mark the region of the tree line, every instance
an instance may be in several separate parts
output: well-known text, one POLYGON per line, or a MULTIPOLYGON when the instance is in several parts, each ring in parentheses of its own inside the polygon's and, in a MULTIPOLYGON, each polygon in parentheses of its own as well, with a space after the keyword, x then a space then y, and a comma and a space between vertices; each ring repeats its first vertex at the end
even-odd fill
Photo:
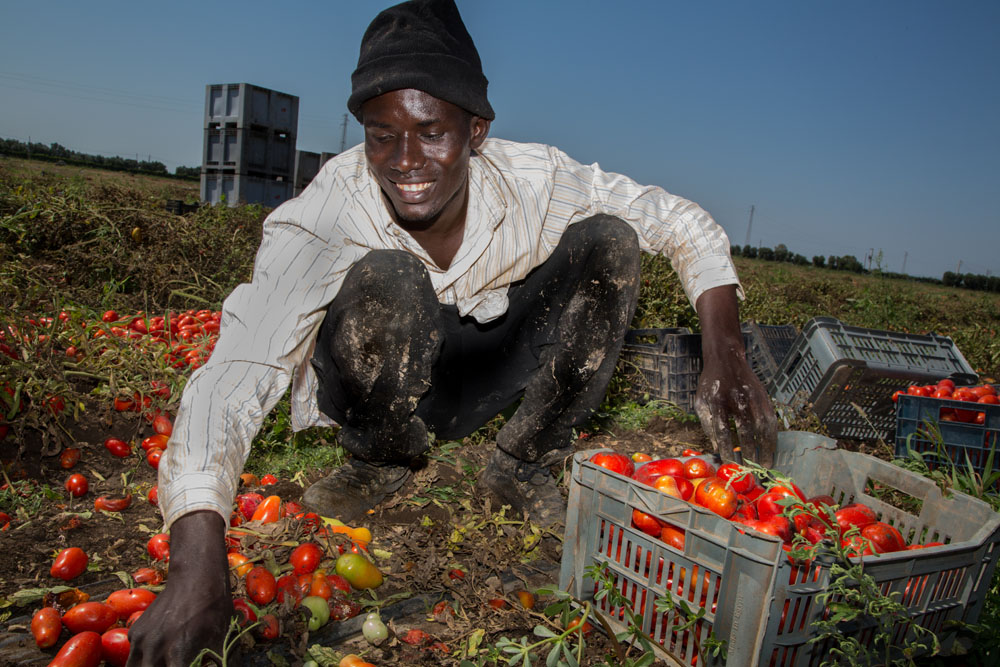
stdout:
POLYGON ((179 166, 172 175, 168 171, 162 162, 150 160, 141 160, 116 156, 110 157, 83 153, 69 149, 57 143, 47 145, 37 142, 24 142, 14 139, 0 139, 0 155, 8 155, 55 162, 62 161, 68 164, 101 168, 110 170, 164 176, 171 176, 192 180, 200 178, 200 168, 179 166))
POLYGON ((1000 292, 1000 277, 966 273, 964 274, 948 271, 944 273, 942 279, 927 277, 920 277, 877 269, 873 271, 868 269, 853 255, 835 256, 813 256, 811 261, 802 255, 792 252, 783 244, 778 244, 775 248, 734 245, 731 248, 731 255, 777 262, 785 262, 805 266, 811 265, 818 268, 825 268, 865 274, 877 273, 882 276, 980 291, 1000 292))

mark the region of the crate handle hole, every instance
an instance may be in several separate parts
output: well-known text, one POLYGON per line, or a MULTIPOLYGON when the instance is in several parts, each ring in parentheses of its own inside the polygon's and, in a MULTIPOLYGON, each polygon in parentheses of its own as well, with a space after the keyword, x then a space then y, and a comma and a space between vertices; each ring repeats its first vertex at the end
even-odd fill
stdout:
POLYGON ((922 510, 923 500, 897 488, 886 482, 868 476, 864 488, 865 494, 897 509, 913 516, 919 516, 922 510))

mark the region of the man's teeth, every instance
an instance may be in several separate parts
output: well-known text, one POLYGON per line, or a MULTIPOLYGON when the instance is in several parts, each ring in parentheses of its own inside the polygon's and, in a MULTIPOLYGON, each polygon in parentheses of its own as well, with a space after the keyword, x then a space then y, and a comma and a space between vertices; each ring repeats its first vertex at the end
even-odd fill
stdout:
POLYGON ((431 184, 429 181, 425 183, 416 183, 396 184, 400 189, 405 192, 420 192, 429 188, 431 184))

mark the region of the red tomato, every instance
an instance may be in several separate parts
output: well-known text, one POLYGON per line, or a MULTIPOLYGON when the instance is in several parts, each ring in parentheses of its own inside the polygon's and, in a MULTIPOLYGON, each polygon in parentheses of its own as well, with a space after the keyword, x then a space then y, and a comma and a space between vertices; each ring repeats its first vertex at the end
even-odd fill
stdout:
POLYGON ((264 499, 262 495, 257 493, 241 494, 236 496, 236 503, 240 512, 247 521, 251 520, 257 508, 264 499))
POLYGON ((284 603, 286 596, 297 604, 304 597, 303 593, 299 590, 297 576, 290 573, 281 576, 276 581, 276 598, 279 603, 284 603))
POLYGON ((102 602, 89 601, 75 605, 65 612, 62 619, 64 626, 72 632, 77 633, 87 631, 91 631, 102 634, 118 621, 118 615, 114 608, 102 602))
POLYGON ((158 469, 159 464, 163 454, 163 450, 158 447, 153 447, 146 452, 146 459, 148 464, 155 469, 158 469))
POLYGON ((691 481, 684 477, 676 477, 668 475, 662 475, 653 482, 654 488, 668 495, 679 498, 686 501, 690 500, 694 492, 694 487, 691 481))
POLYGON ((62 629, 61 613, 55 607, 44 607, 35 612, 31 620, 30 629, 38 647, 43 649, 52 647, 57 642, 62 629))
POLYGON ((750 520, 741 521, 742 524, 761 532, 775 536, 787 543, 792 540, 792 533, 791 524, 786 517, 779 516, 772 516, 766 519, 750 520))
POLYGON ((701 456, 702 452, 689 448, 685 448, 680 455, 684 457, 691 456, 701 456))
POLYGON ((871 541, 872 547, 876 553, 889 553, 904 550, 906 546, 903 538, 898 530, 894 527, 886 523, 879 521, 864 526, 861 530, 861 536, 871 541))
POLYGON ((792 495, 787 489, 782 488, 778 488, 762 494, 755 501, 756 509, 760 520, 766 520, 773 516, 777 516, 782 514, 784 507, 778 502, 792 495))
POLYGON ((131 448, 129 444, 120 439, 111 437, 106 439, 104 443, 105 448, 113 455, 117 457, 122 458, 129 456, 131 453, 131 448))
POLYGON ((158 434, 144 438, 141 444, 142 449, 147 452, 154 448, 166 449, 168 444, 169 439, 167 435, 158 434))
POLYGON ((259 620, 261 624, 257 629, 259 636, 266 641, 271 641, 278 638, 280 631, 279 623, 277 617, 273 614, 264 614, 259 620))
POLYGON ((83 573, 86 569, 88 562, 88 556, 83 550, 77 547, 66 548, 59 552, 50 570, 50 576, 68 581, 83 573))
POLYGON ((918 396, 930 396, 931 393, 925 386, 911 385, 907 390, 907 394, 918 396))
POLYGON ((667 544, 681 551, 684 551, 685 539, 685 531, 679 529, 670 525, 664 525, 661 530, 660 539, 667 544))
POLYGON ((53 660, 49 663, 48 667, 97 667, 102 659, 101 646, 101 636, 98 632, 84 631, 73 636, 63 645, 53 660))
POLYGON ((309 596, 320 597, 328 601, 332 594, 332 588, 323 570, 317 570, 311 573, 306 573, 298 576, 305 576, 310 577, 309 588, 309 596))
POLYGON ((725 518, 729 518, 735 513, 738 503, 736 491, 727 487, 725 481, 717 477, 710 477, 697 487, 695 494, 695 502, 700 505, 725 518))
POLYGON ((103 313, 102 318, 102 322, 107 323, 117 321, 119 317, 116 311, 112 310, 108 310, 103 313))
POLYGON ((153 485, 147 494, 147 499, 150 504, 154 506, 158 506, 158 485, 153 485))
POLYGON ((720 466, 717 472, 717 476, 725 481, 730 482, 730 487, 738 493, 744 493, 748 491, 756 485, 756 481, 753 475, 749 473, 738 474, 742 467, 733 463, 730 463, 720 466))
POLYGON ((936 386, 939 388, 948 388, 952 390, 956 389, 954 381, 949 378, 944 378, 938 382, 936 386))
POLYGON ((127 398, 121 397, 115 397, 113 401, 113 406, 115 410, 120 412, 125 411, 131 410, 135 408, 135 404, 133 400, 127 398))
POLYGON ((81 454, 80 448, 65 448, 60 455, 60 466, 64 469, 71 469, 79 462, 81 454))
POLYGON ((667 458, 648 462, 641 466, 633 473, 632 478, 641 483, 652 486, 656 479, 664 475, 677 476, 684 476, 683 465, 678 459, 672 458, 667 458))
POLYGON ((133 580, 138 584, 143 584, 153 586, 159 585, 163 580, 163 576, 161 572, 153 568, 143 567, 136 570, 132 575, 133 580))
POLYGON ((715 467, 699 458, 692 458, 684 463, 684 476, 691 480, 695 479, 711 477, 715 476, 715 467))
POLYGON ((128 494, 122 498, 109 498, 103 495, 96 498, 94 504, 95 510, 114 512, 122 511, 130 506, 132 501, 132 494, 128 494))
POLYGON ((157 561, 169 562, 169 534, 161 533, 151 537, 147 543, 147 551, 151 558, 157 561))
POLYGON ((860 503, 853 503, 842 508, 834 513, 842 536, 852 527, 861 528, 878 520, 874 510, 860 503))
POLYGON ((278 483, 278 480, 276 476, 272 474, 264 474, 260 479, 260 483, 263 485, 273 485, 278 483))
POLYGON ((598 452, 591 456, 589 460, 597 465, 619 474, 631 477, 635 470, 634 462, 626 455, 614 452, 598 452))
POLYGON ((113 592, 107 598, 106 604, 113 608, 117 612, 119 619, 126 619, 137 611, 145 610, 156 598, 156 594, 149 590, 141 588, 130 588, 128 589, 120 589, 113 592))
POLYGON ((327 579, 332 589, 338 590, 346 594, 351 593, 352 589, 350 583, 342 576, 335 574, 328 574, 327 579))
POLYGON ((277 521, 282 516, 281 509, 281 498, 275 494, 264 499, 256 508, 251 518, 252 521, 259 521, 263 523, 269 523, 277 521))
POLYGON ((128 659, 130 648, 130 643, 128 637, 128 630, 125 628, 112 628, 104 633, 101 637, 102 649, 102 658, 110 665, 114 667, 124 667, 128 659))
MULTIPOLYGON (((994 394, 987 394, 978 398, 977 403, 995 405, 1000 404, 1000 397, 994 394)), ((986 413, 978 413, 984 415, 986 413)))
POLYGON ((70 475, 65 482, 65 488, 73 497, 81 497, 86 494, 89 488, 89 484, 87 479, 83 474, 75 473, 77 474, 70 475))
POLYGON ((233 600, 233 606, 238 615, 242 616, 240 623, 241 626, 256 622, 257 618, 256 614, 251 607, 248 600, 244 598, 237 598, 233 600))
POLYGON ((859 557, 873 554, 870 542, 860 535, 855 535, 848 539, 842 539, 841 544, 842 548, 846 550, 849 557, 859 557))
POLYGON ((246 576, 246 586, 248 595, 252 601, 259 605, 267 605, 275 598, 277 590, 275 578, 267 568, 260 566, 255 566, 246 576))
POLYGON ((289 558, 289 562, 293 567, 293 573, 296 574, 310 573, 316 570, 323 556, 323 551, 316 543, 308 542, 300 545, 293 550, 289 558))
POLYGON ((655 537, 659 537, 662 531, 663 523, 658 519, 637 509, 633 509, 632 516, 632 524, 641 531, 655 537))
POLYGON ((981 385, 972 387, 970 391, 974 397, 978 399, 984 396, 991 395, 996 395, 996 391, 990 384, 981 385))

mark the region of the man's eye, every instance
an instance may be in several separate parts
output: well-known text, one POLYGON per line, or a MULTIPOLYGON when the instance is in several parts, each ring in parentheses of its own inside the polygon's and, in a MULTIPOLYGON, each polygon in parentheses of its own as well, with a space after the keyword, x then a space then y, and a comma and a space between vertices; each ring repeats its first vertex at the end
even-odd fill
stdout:
POLYGON ((443 137, 443 133, 427 133, 423 135, 425 139, 433 141, 439 139, 443 137))

